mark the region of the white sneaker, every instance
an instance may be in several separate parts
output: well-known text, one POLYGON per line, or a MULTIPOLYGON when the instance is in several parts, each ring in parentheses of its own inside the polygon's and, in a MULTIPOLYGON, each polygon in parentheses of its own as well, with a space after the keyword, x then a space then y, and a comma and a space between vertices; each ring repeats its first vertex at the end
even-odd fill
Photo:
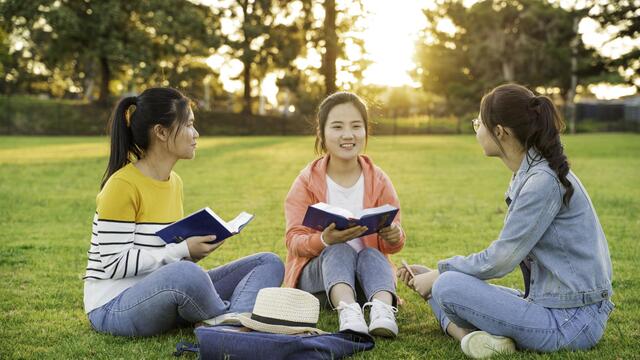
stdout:
POLYGON ((238 318, 239 315, 243 315, 249 317, 251 316, 251 313, 235 313, 226 313, 210 319, 203 320, 202 322, 208 326, 222 325, 225 324, 225 325, 240 324, 240 320, 238 318))
POLYGON ((364 318, 363 312, 358 303, 347 304, 341 300, 336 308, 339 312, 339 331, 350 330, 360 333, 367 334, 368 332, 368 328, 364 318))
POLYGON ((472 358, 477 359, 487 358, 500 353, 507 354, 516 352, 515 342, 509 338, 501 336, 492 335, 484 331, 474 331, 464 336, 461 341, 461 346, 463 353, 472 358))
POLYGON ((365 304, 364 307, 371 306, 369 317, 370 318, 369 333, 372 335, 384 337, 396 337, 398 333, 398 328, 394 315, 398 310, 394 307, 383 302, 375 298, 373 301, 365 304))

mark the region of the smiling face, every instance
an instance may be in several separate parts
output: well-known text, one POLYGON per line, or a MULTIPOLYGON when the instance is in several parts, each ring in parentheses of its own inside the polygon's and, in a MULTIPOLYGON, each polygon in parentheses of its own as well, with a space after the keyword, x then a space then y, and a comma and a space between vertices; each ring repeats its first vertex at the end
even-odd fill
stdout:
POLYGON ((367 135, 365 122, 362 116, 356 107, 352 103, 348 102, 333 107, 328 114, 324 129, 324 143, 327 153, 333 157, 345 160, 353 160, 363 150, 367 135))

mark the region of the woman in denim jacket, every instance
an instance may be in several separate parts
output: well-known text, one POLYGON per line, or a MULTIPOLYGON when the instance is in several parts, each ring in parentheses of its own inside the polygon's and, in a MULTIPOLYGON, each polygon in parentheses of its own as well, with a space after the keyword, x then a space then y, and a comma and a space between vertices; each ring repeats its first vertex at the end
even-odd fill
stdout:
POLYGON ((511 352, 517 348, 546 352, 562 349, 581 350, 592 348, 601 338, 614 303, 609 300, 612 294, 612 267, 606 238, 592 203, 583 185, 570 169, 559 135, 564 125, 549 97, 537 96, 522 85, 508 84, 499 86, 482 98, 479 117, 473 123, 477 139, 487 156, 498 156, 514 174, 505 197, 508 208, 503 228, 498 238, 483 251, 466 256, 457 256, 439 261, 437 270, 432 271, 421 265, 411 265, 415 279, 404 269, 398 270, 398 276, 428 301, 443 330, 461 342, 462 350, 473 358, 489 357, 496 352, 511 352), (520 265, 525 281, 525 292, 488 284, 485 280, 503 277, 520 265))

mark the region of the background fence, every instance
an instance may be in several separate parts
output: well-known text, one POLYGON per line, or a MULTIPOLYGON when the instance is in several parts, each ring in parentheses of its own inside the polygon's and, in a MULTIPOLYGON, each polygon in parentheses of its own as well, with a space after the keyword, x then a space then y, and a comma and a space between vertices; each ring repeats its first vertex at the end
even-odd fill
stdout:
MULTIPOLYGON (((23 96, 0 96, 0 135, 107 135, 107 126, 111 107, 66 100, 54 100, 23 96)), ((315 126, 313 116, 267 116, 196 110, 196 126, 201 135, 210 136, 237 135, 315 135, 315 126)), ((391 118, 381 118, 372 113, 371 120, 372 133, 378 135, 445 134, 474 133, 469 121, 475 114, 470 114, 462 118, 422 116, 391 118)), ((612 131, 640 131, 640 104, 576 104, 577 132, 612 131)))

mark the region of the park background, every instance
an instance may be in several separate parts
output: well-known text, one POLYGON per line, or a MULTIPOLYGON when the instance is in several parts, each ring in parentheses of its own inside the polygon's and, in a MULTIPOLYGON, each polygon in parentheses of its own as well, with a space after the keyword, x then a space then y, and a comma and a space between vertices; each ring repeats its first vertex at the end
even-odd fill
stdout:
MULTIPOLYGON (((256 214, 256 221, 200 264, 207 269, 257 251, 272 251, 285 258, 283 200, 298 171, 313 158, 314 110, 325 95, 341 90, 355 91, 369 103, 373 132, 366 152, 391 176, 400 197, 408 240, 404 250, 392 259, 434 265, 440 258, 482 250, 498 235, 505 210, 503 195, 511 175, 498 159, 484 159, 470 124, 482 94, 498 84, 515 81, 554 99, 569 127, 562 140, 573 168, 590 193, 608 239, 614 267, 614 311, 602 342, 590 352, 549 354, 519 353, 514 358, 599 358, 624 359, 637 357, 640 313, 640 285, 637 274, 640 197, 640 97, 637 92, 640 82, 640 1, 569 0, 399 1, 367 0, 234 0, 190 1, 0 0, 0 282, 0 358, 169 358, 177 341, 195 339, 190 328, 151 338, 127 339, 94 333, 82 310, 82 282, 97 191, 108 153, 107 122, 112 105, 122 96, 139 93, 149 86, 174 86, 187 94, 196 102, 196 125, 202 136, 195 161, 179 162, 176 169, 185 182, 185 213, 208 205, 227 219, 244 210, 256 214)), ((457 344, 442 335, 426 304, 400 284, 399 293, 407 302, 399 311, 400 336, 396 341, 379 340, 374 350, 355 357, 364 359, 411 358, 464 358, 457 344)), ((320 328, 337 330, 336 314, 323 310, 320 328)), ((521 275, 514 272, 496 284, 521 288, 521 275)))

